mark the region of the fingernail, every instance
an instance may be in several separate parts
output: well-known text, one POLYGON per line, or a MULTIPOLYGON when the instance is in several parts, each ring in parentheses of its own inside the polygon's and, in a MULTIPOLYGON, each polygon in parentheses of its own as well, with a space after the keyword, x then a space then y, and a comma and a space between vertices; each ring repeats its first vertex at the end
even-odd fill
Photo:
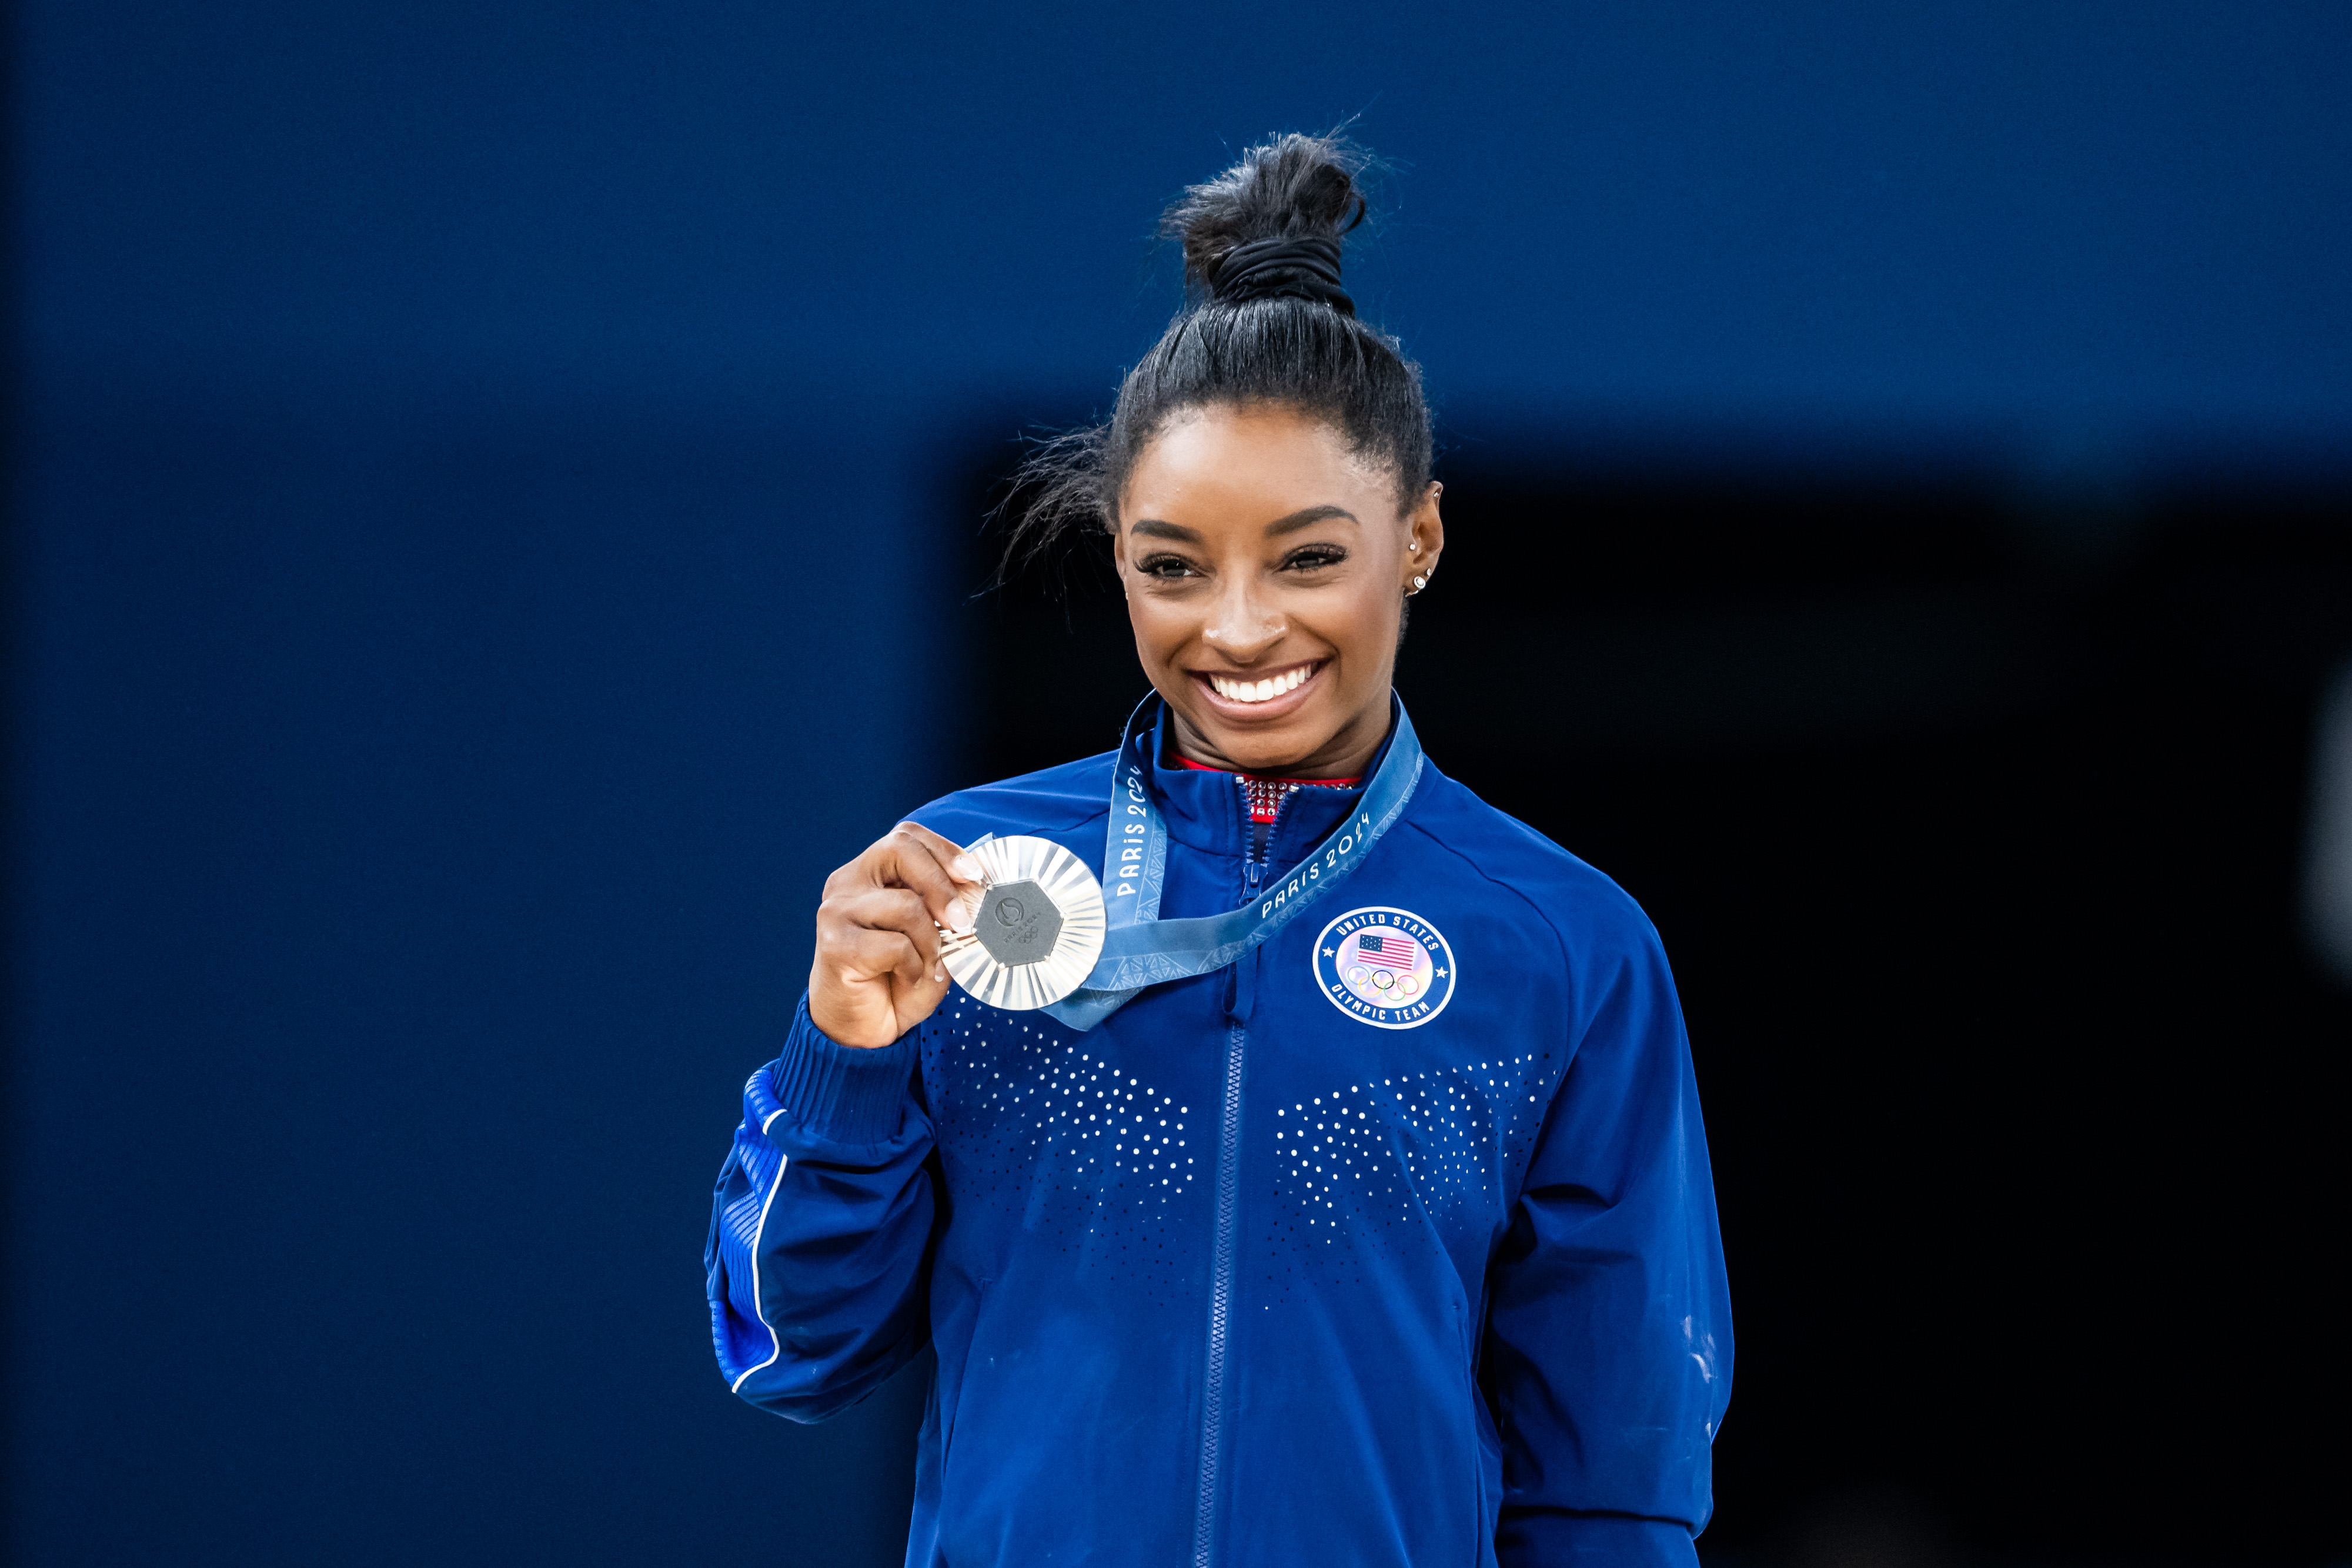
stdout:
POLYGON ((957 934, 967 934, 973 930, 980 902, 977 897, 970 894, 961 894, 950 904, 948 911, 950 930, 957 934))
POLYGON ((984 880, 984 872, 975 858, 967 853, 960 853, 952 861, 950 868, 953 875, 961 881, 975 883, 984 880))

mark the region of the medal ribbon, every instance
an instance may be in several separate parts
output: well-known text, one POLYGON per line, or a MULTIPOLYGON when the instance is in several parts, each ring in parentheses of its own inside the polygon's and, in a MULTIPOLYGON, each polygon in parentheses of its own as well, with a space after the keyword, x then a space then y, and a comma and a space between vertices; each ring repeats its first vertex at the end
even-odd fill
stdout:
POLYGON ((1371 846, 1399 819, 1420 780, 1424 758, 1402 704, 1392 695, 1393 731, 1386 755, 1348 818, 1329 831, 1297 866, 1240 909, 1208 916, 1164 920, 1157 918, 1165 879, 1168 836, 1150 781, 1150 737, 1156 723, 1156 697, 1145 699, 1128 722, 1114 768, 1102 880, 1108 927, 1102 952, 1081 988, 1043 1010, 1073 1029, 1085 1031, 1109 1016, 1149 985, 1214 972, 1273 936, 1362 863, 1371 846))

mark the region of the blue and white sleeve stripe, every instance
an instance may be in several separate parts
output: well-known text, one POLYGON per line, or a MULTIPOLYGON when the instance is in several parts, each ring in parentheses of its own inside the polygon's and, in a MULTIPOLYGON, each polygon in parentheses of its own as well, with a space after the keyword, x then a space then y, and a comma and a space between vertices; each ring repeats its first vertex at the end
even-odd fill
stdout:
POLYGON ((799 1420, 816 1420, 851 1403, 921 1346, 927 1336, 923 1282, 935 1212, 924 1162, 932 1146, 931 1128, 913 1083, 920 1047, 913 1030, 891 1046, 866 1051, 839 1046, 814 1027, 802 1004, 776 1061, 754 1073, 744 1088, 741 1118, 718 1183, 704 1260, 717 1361, 731 1390, 756 1405, 799 1420))
POLYGON ((790 1158, 767 1135, 782 1109, 772 1092, 770 1072, 764 1067, 752 1074, 744 1090, 745 1120, 738 1130, 721 1181, 715 1238, 717 1275, 712 1298, 716 1349, 721 1369, 732 1390, 740 1391, 745 1379, 773 1364, 781 1352, 781 1343, 761 1296, 758 1260, 760 1246, 790 1158))

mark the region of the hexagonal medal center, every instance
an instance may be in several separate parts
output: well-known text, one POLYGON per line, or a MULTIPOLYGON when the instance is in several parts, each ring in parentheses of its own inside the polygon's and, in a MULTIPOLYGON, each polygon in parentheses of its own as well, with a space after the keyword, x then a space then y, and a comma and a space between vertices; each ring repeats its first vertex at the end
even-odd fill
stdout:
POLYGON ((983 898, 975 926, 979 941, 993 959, 1007 967, 1034 964, 1052 954, 1063 925, 1061 915, 1035 883, 1024 881, 989 888, 983 898))

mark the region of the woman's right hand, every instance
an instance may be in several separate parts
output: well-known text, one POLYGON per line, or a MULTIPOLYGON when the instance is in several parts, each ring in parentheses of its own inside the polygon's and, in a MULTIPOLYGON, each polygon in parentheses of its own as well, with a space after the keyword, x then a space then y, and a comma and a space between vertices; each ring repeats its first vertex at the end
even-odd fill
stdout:
POLYGON ((809 982, 809 1012, 814 1024, 837 1044, 863 1048, 886 1047, 929 1017, 943 998, 950 981, 939 956, 940 927, 967 932, 979 907, 985 876, 977 862, 957 845, 914 822, 905 821, 829 877, 817 915, 815 948, 809 982))

